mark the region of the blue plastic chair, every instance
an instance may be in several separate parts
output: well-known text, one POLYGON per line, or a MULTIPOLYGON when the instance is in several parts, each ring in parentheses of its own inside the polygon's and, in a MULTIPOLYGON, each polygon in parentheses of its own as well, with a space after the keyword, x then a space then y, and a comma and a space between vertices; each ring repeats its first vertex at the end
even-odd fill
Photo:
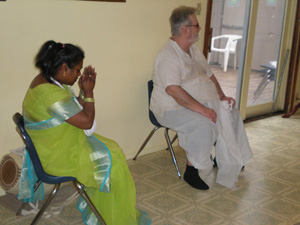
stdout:
MULTIPOLYGON (((42 182, 49 184, 55 184, 52 192, 34 219, 31 224, 37 224, 39 220, 42 216, 48 206, 55 196, 59 189, 61 183, 72 181, 74 186, 77 191, 83 198, 99 221, 101 225, 106 225, 103 219, 97 210, 84 190, 84 186, 79 182, 77 180, 75 177, 71 177, 53 176, 46 173, 43 168, 35 148, 31 139, 24 127, 24 121, 23 116, 19 113, 14 113, 13 120, 16 125, 16 130, 20 135, 24 143, 29 154, 31 160, 33 164, 35 172, 39 180, 36 183, 34 187, 34 191, 36 191, 42 182)), ((21 212, 28 203, 23 203, 17 213, 17 217, 21 212)))
MULTIPOLYGON (((149 108, 149 118, 151 123, 155 126, 146 139, 142 145, 133 159, 134 160, 136 160, 137 156, 139 155, 151 138, 156 131, 160 128, 165 128, 164 134, 168 145, 168 149, 170 149, 171 156, 177 172, 178 177, 181 178, 181 176, 173 148, 172 145, 177 138, 177 133, 174 137, 171 142, 170 140, 169 133, 168 135, 169 128, 162 126, 156 119, 153 113, 150 109, 150 107, 149 108)), ((153 81, 151 80, 149 81, 148 82, 148 101, 149 107, 150 105, 151 96, 153 89, 153 81)))

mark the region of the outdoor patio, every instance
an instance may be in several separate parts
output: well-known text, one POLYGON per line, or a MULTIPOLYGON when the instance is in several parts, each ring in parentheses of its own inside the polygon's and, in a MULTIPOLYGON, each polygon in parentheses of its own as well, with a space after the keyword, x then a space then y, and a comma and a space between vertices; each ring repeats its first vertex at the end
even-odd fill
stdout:
MULTIPOLYGON (((250 83, 247 104, 249 106, 259 104, 267 102, 272 101, 273 97, 274 87, 274 80, 271 80, 266 86, 262 92, 254 102, 254 93, 263 79, 264 72, 256 72, 252 71, 250 77, 250 83)), ((224 72, 221 66, 222 65, 210 65, 210 67, 214 73, 216 77, 219 82, 222 89, 225 94, 225 95, 230 96, 236 98, 236 92, 238 76, 238 67, 235 71, 232 67, 228 67, 227 72, 224 72)))

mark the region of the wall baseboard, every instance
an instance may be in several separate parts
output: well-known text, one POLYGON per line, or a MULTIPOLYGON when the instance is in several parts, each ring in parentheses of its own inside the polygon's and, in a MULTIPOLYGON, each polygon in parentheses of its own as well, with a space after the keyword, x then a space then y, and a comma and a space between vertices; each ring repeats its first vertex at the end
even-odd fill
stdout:
MULTIPOLYGON (((140 153, 138 157, 140 157, 140 156, 156 152, 167 148, 168 147, 166 143, 163 143, 165 144, 161 144, 156 146, 148 147, 150 148, 145 147, 141 153, 140 153)), ((133 159, 136 154, 138 151, 138 149, 134 151, 132 151, 126 154, 126 158, 127 160, 132 159, 133 159)), ((173 147, 177 147, 177 143, 175 142, 174 141, 173 147)))

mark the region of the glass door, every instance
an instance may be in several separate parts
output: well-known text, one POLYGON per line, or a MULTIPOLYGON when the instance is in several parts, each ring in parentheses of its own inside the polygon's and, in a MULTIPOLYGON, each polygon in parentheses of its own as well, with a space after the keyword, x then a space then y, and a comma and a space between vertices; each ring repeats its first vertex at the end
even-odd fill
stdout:
POLYGON ((281 47, 283 31, 283 27, 286 9, 286 0, 259 0, 253 2, 252 9, 256 11, 256 16, 251 21, 255 26, 255 30, 253 26, 249 39, 251 39, 252 53, 251 61, 248 61, 248 75, 247 79, 248 93, 244 93, 242 106, 246 106, 244 112, 246 118, 257 116, 274 112, 275 110, 275 104, 278 100, 279 82, 282 78, 283 74, 279 70, 279 62, 282 62, 284 56, 282 47, 281 47))
POLYGON ((278 94, 279 90, 278 85, 281 73, 279 69, 282 69, 284 58, 282 43, 283 37, 283 31, 286 15, 286 6, 293 1, 287 2, 284 0, 260 0, 256 1, 244 0, 214 0, 211 21, 211 26, 213 30, 211 44, 211 51, 208 57, 208 60, 225 94, 236 98, 243 119, 270 113, 274 108, 274 100, 283 99, 283 94, 278 94), (226 56, 226 48, 230 48, 229 53, 229 57, 226 56))
POLYGON ((211 50, 208 56, 208 61, 213 72, 220 84, 226 96, 235 97, 239 91, 237 91, 237 87, 239 74, 242 74, 243 68, 238 65, 243 65, 241 61, 243 49, 243 44, 248 34, 244 35, 245 14, 246 16, 249 9, 247 6, 246 0, 237 1, 229 0, 213 0, 211 20, 212 37, 211 42, 211 50))
POLYGON ((272 102, 274 99, 275 85, 276 78, 278 74, 277 63, 279 59, 280 47, 285 8, 285 0, 274 1, 259 0, 258 7, 258 11, 256 21, 256 27, 254 37, 253 53, 251 67, 250 80, 248 96, 247 106, 251 106, 268 102, 272 102))

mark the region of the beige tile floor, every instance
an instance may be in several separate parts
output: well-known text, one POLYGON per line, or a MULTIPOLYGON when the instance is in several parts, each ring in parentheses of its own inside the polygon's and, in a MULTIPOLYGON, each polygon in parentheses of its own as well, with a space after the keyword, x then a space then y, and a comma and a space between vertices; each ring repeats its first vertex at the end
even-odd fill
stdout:
MULTIPOLYGON (((173 165, 168 151, 162 150, 158 152, 140 156, 136 161, 128 160, 128 164, 135 182, 137 191, 137 204, 140 209, 147 211, 153 221, 153 225, 254 225, 292 225, 300 223, 300 112, 287 120, 277 116, 251 122, 245 124, 251 147, 254 153, 254 157, 246 166, 245 170, 241 173, 238 184, 239 190, 233 191, 215 183, 217 168, 209 172, 201 175, 211 188, 207 191, 198 191, 187 185, 183 180, 178 178, 173 165)), ((63 208, 61 213, 48 219, 43 218, 40 224, 51 225, 78 225, 83 223, 78 212, 75 208, 75 201, 63 208)), ((17 217, 11 209, 17 207, 14 198, 7 205, 3 204, 2 198, 0 198, 0 224, 11 225, 23 225, 30 224, 33 216, 23 216, 17 217)), ((186 157, 183 151, 178 146, 175 150, 181 172, 184 173, 186 157)))

